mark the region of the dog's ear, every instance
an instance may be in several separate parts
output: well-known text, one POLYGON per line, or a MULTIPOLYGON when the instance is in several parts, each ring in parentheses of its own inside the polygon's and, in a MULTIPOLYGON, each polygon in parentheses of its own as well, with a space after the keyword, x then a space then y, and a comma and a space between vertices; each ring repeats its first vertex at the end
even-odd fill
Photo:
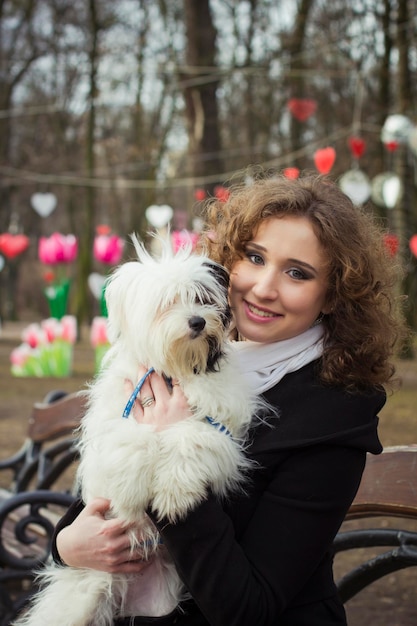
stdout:
POLYGON ((210 271, 215 277, 219 285, 221 285, 226 291, 229 286, 229 274, 227 270, 221 265, 217 263, 209 261, 211 262, 204 262, 204 265, 208 267, 210 271))

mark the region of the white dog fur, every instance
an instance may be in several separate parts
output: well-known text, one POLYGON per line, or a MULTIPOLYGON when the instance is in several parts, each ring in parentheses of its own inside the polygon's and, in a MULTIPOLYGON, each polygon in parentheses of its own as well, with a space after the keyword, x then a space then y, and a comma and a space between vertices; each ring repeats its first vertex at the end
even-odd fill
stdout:
POLYGON ((15 622, 15 626, 110 626, 115 617, 133 615, 161 616, 172 611, 186 594, 172 562, 146 512, 149 507, 161 519, 167 517, 172 523, 181 518, 211 491, 221 497, 243 485, 248 464, 243 451, 246 432, 262 404, 242 378, 228 336, 230 313, 227 302, 227 276, 224 270, 207 258, 182 248, 175 256, 166 244, 160 258, 155 260, 134 237, 138 259, 121 265, 110 278, 106 291, 110 339, 112 344, 101 372, 91 386, 89 408, 83 420, 80 435, 80 463, 78 477, 84 503, 97 496, 111 500, 111 515, 134 525, 131 534, 132 551, 142 546, 152 564, 140 575, 114 575, 97 571, 50 564, 41 573, 41 588, 25 615, 15 622), (125 378, 135 383, 139 364, 179 380, 194 415, 158 433, 149 425, 139 424, 132 415, 124 419, 122 415, 126 405, 125 378))

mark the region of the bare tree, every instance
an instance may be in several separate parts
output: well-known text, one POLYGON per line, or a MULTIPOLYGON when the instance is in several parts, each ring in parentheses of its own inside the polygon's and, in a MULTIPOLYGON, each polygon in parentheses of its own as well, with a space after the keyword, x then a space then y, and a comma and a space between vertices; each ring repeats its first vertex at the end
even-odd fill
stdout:
MULTIPOLYGON (((217 32, 213 22, 209 0, 201 0, 197 3, 193 0, 184 0, 184 9, 186 33, 186 65, 181 74, 181 85, 185 98, 188 127, 189 144, 188 155, 192 175, 196 177, 215 177, 222 172, 223 166, 220 154, 221 145, 218 106, 216 92, 219 82, 216 65, 216 42, 217 32)), ((221 182, 220 176, 218 180, 212 180, 208 187, 211 191, 215 184, 221 182)))

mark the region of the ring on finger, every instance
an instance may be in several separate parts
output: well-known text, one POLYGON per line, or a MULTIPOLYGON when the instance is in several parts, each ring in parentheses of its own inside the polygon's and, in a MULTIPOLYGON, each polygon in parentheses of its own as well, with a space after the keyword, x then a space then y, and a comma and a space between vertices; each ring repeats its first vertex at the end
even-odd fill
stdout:
POLYGON ((140 400, 141 406, 144 408, 149 407, 155 400, 155 398, 151 396, 150 396, 143 398, 143 400, 140 400))

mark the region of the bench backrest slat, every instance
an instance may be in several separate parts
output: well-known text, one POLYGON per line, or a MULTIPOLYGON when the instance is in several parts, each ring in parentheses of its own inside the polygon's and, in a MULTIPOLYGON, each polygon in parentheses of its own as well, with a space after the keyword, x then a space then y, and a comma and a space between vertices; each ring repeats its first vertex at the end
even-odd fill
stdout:
POLYGON ((360 487, 353 503, 347 515, 347 519, 380 516, 409 517, 417 519, 417 445, 387 447, 382 454, 376 456, 368 454, 366 466, 360 487))

